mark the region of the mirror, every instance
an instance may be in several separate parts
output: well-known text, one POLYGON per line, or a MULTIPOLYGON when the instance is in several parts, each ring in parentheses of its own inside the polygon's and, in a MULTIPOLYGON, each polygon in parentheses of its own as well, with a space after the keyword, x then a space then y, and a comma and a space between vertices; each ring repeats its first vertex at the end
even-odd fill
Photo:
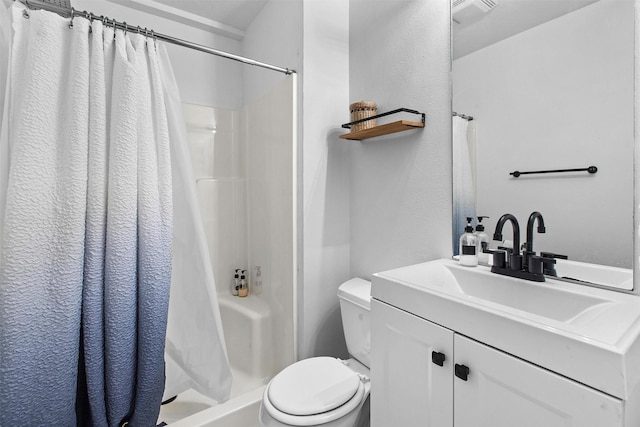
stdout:
MULTIPOLYGON (((520 224, 521 243, 526 241, 527 220, 531 212, 538 211, 544 216, 546 234, 534 233, 534 250, 567 255, 570 260, 632 269, 633 260, 634 58, 634 0, 452 0, 453 61, 452 65, 453 111, 474 118, 470 121, 454 117, 454 214, 454 242, 463 232, 459 217, 483 215, 491 217, 483 221, 490 239, 501 214, 514 213, 520 224), (597 173, 579 172, 524 174, 516 178, 509 173, 586 168, 596 165, 597 173)), ((512 239, 511 226, 506 226, 503 233, 506 239, 512 239)))

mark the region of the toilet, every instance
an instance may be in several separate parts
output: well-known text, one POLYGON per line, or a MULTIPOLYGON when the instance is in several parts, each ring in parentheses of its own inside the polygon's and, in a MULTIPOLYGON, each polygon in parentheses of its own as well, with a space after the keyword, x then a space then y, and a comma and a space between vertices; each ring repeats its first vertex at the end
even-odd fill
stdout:
POLYGON ((331 357, 314 357, 299 361, 285 368, 273 378, 265 388, 259 414, 260 427, 301 426, 346 427, 369 427, 369 402, 370 386, 369 377, 370 355, 370 306, 371 282, 356 278, 343 283, 338 290, 338 294, 346 343, 351 359, 343 360, 331 357))

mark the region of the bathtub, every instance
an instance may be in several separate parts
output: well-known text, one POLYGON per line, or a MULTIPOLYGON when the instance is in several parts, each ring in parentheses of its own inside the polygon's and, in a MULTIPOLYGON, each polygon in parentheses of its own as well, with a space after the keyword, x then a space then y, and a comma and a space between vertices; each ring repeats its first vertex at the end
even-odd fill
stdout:
POLYGON ((258 427, 259 423, 258 420, 259 412, 262 396, 265 386, 261 386, 253 390, 232 398, 228 401, 208 408, 168 425, 169 427, 258 427))
POLYGON ((264 388, 274 374, 271 315, 269 308, 259 296, 252 295, 242 298, 224 294, 218 296, 220 312, 233 379, 230 399, 220 404, 192 389, 180 394, 175 401, 162 406, 158 422, 167 422, 169 427, 252 427, 258 425, 258 412, 264 388))

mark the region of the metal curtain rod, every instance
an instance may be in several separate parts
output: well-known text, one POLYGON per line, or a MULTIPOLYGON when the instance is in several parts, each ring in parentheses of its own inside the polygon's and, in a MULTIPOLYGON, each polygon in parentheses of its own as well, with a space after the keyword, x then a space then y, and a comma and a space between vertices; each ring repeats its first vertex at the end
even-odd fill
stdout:
POLYGON ((463 119, 470 121, 474 120, 474 118, 472 116, 468 116, 463 114, 460 114, 456 112, 452 112, 452 116, 457 116, 463 119))
POLYGON ((243 63, 268 69, 290 75, 297 72, 288 68, 284 68, 264 63, 230 53, 222 51, 166 35, 147 30, 135 25, 129 25, 125 22, 118 22, 114 20, 100 16, 94 15, 85 11, 81 12, 77 11, 72 8, 63 7, 40 0, 18 0, 30 9, 42 9, 60 14, 60 15, 71 18, 76 17, 83 17, 87 19, 98 19, 103 20, 112 27, 126 31, 135 31, 144 32, 159 40, 176 45, 196 50, 229 59, 243 63))

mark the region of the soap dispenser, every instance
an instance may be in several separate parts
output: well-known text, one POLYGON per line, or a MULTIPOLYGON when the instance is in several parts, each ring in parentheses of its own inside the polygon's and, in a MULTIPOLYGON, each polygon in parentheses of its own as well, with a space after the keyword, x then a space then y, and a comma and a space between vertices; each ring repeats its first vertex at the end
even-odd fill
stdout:
POLYGON ((459 242, 459 263, 464 266, 475 267, 478 265, 478 253, 477 255, 478 241, 477 236, 473 234, 473 228, 471 224, 472 218, 467 216, 468 225, 465 228, 465 232, 461 236, 459 242))
POLYGON ((248 294, 248 282, 247 284, 245 273, 246 275, 246 270, 242 270, 240 278, 240 285, 238 291, 238 296, 241 297, 246 297, 248 294))
POLYGON ((231 283, 231 292, 233 296, 238 296, 238 293, 240 285, 239 273, 240 269, 236 269, 235 272, 234 277, 231 283))
POLYGON ((484 232, 485 228, 481 221, 485 218, 490 218, 487 216, 477 216, 477 224, 475 233, 474 233, 477 239, 477 249, 478 261, 479 263, 488 264, 489 262, 489 254, 484 250, 487 250, 489 246, 489 236, 484 232))

